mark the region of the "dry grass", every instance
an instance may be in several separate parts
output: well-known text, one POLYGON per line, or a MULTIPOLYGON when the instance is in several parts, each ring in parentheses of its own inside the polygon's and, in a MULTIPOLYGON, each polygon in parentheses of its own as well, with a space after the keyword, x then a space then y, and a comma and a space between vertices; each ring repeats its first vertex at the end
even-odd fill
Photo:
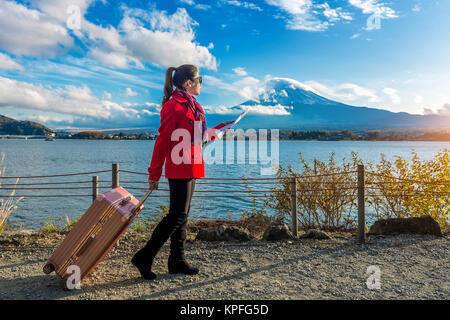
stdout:
MULTIPOLYGON (((7 221, 12 212, 17 208, 17 203, 24 198, 22 197, 16 198, 14 197, 15 189, 13 189, 9 196, 6 200, 0 198, 0 235, 5 231, 8 226, 7 221)), ((4 176, 6 168, 5 166, 2 167, 5 155, 2 151, 0 162, 0 177, 4 176)), ((19 181, 18 177, 15 182, 14 187, 16 186, 19 181)), ((0 191, 2 188, 2 183, 0 178, 0 191)))

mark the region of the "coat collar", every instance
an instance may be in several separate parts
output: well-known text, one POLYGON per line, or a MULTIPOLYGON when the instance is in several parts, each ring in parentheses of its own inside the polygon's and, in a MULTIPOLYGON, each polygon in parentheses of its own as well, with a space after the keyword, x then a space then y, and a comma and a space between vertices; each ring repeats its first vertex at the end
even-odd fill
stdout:
POLYGON ((172 96, 176 101, 180 103, 184 103, 188 101, 180 95, 175 91, 174 91, 172 95, 172 96))
MULTIPOLYGON (((174 91, 172 95, 172 98, 179 103, 185 103, 188 101, 180 95, 175 91, 174 91)), ((190 108, 188 108, 186 115, 189 118, 193 120, 195 120, 194 116, 190 108)), ((204 113, 204 111, 199 103, 195 100, 194 102, 196 106, 203 115, 204 113)))

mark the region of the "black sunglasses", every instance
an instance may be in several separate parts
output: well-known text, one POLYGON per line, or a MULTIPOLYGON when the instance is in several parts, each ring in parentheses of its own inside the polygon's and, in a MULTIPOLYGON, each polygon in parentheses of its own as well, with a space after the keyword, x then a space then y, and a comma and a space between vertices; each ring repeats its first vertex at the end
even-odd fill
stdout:
POLYGON ((192 79, 193 81, 198 78, 199 79, 199 83, 202 84, 202 76, 198 76, 200 77, 196 77, 192 79))

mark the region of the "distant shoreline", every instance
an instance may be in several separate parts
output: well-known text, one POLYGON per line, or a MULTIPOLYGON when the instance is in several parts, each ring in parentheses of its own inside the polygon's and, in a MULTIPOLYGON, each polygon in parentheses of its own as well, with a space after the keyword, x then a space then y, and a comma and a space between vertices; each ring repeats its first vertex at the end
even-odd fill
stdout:
MULTIPOLYGON (((421 129, 395 129, 391 130, 310 130, 306 131, 296 130, 278 130, 278 140, 283 141, 288 141, 292 140, 297 141, 389 141, 446 142, 450 142, 450 130, 441 129, 433 131, 421 129)), ((49 140, 56 139, 109 140, 156 140, 158 133, 139 132, 130 132, 108 133, 90 130, 92 131, 83 131, 76 133, 59 132, 43 135, 36 135, 0 134, 0 139, 45 139, 49 140)), ((249 140, 250 134, 254 134, 258 139, 260 132, 256 130, 250 133, 243 131, 243 135, 239 131, 234 134, 238 140, 249 140)), ((266 129, 266 137, 270 141, 272 132, 266 129)), ((227 134, 222 138, 226 141, 227 134)))
MULTIPOLYGON (((435 140, 431 139, 423 140, 425 139, 286 139, 280 138, 279 141, 336 141, 334 142, 341 141, 366 141, 379 142, 383 141, 402 142, 450 142, 450 138, 448 139, 444 139, 440 140, 440 139, 435 140)), ((110 139, 100 138, 66 138, 54 137, 54 140, 117 140, 156 140, 156 138, 143 139, 129 138, 110 139)), ((27 137, 25 136, 21 137, 16 136, 12 137, 0 137, 0 140, 45 140, 47 137, 27 137)), ((270 140, 270 137, 267 139, 270 140)))

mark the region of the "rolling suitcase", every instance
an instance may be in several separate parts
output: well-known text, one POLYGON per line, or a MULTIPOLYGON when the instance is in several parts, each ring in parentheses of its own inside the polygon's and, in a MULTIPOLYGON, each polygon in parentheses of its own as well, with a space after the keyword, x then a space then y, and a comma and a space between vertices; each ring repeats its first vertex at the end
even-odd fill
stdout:
MULTIPOLYGON (((143 208, 143 204, 150 194, 151 190, 147 191, 143 198, 139 201, 123 188, 119 186, 98 196, 82 217, 75 225, 60 245, 54 252, 43 268, 43 272, 48 274, 54 271, 65 281, 70 277, 73 271, 67 272, 70 266, 77 266, 79 269, 79 281, 86 277, 100 262, 110 250, 126 230, 143 208)), ((68 289, 66 281, 63 289, 68 289)))

